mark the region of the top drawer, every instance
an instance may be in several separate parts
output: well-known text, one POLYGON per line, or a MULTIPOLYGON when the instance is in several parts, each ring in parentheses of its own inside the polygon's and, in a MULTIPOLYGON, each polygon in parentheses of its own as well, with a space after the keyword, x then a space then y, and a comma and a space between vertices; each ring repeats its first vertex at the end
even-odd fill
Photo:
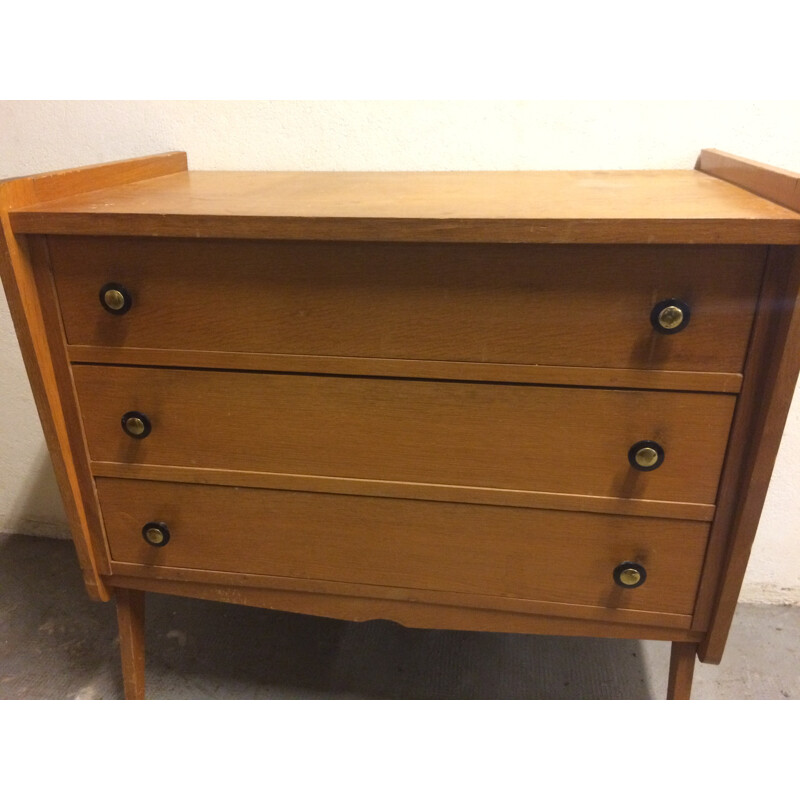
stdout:
POLYGON ((760 246, 627 246, 432 244, 200 240, 54 236, 49 239, 52 265, 69 344, 211 351, 723 372, 741 372, 767 250, 760 246), (682 301, 690 309, 689 324, 677 333, 657 332, 650 319, 655 305, 670 298, 682 301), (98 294, 105 283, 121 284, 130 295, 132 306, 125 314, 112 314, 102 308, 98 294))

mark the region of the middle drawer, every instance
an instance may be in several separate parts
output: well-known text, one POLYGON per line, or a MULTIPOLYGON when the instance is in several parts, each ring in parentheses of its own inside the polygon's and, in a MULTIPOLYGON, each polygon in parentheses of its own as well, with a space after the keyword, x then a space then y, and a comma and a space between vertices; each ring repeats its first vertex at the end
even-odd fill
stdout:
POLYGON ((73 372, 91 458, 94 462, 116 462, 378 480, 713 504, 735 401, 733 396, 719 394, 570 388, 544 386, 127 367, 74 365, 73 372), (651 471, 640 471, 631 464, 630 449, 641 441, 655 442, 663 451, 663 462, 651 471), (139 440, 126 433, 121 418, 132 411, 142 414, 148 434, 139 440))

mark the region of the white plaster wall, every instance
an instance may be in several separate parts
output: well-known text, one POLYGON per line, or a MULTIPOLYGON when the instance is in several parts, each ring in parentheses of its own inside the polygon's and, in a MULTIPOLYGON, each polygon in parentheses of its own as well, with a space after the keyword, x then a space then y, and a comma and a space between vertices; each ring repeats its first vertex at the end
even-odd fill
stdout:
MULTIPOLYGON (((398 101, 142 102, 0 101, 0 178, 173 150, 187 150, 191 169, 340 170, 556 169, 691 168, 701 147, 713 147, 800 172, 800 101, 486 101, 398 101)), ((65 536, 66 524, 4 296, 0 300, 0 530, 65 536)), ((800 494, 796 477, 800 472, 800 392, 795 397, 741 599, 800 604, 800 494)))

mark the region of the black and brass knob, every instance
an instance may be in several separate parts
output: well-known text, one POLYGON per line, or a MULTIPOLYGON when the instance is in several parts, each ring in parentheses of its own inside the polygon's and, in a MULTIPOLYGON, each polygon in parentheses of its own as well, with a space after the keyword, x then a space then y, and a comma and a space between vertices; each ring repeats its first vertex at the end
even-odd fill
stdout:
POLYGON ((656 331, 663 334, 674 334, 680 332, 689 324, 690 314, 689 306, 683 301, 675 299, 667 299, 656 304, 651 313, 651 324, 656 331))
POLYGON ((665 456, 664 449, 657 442, 649 440, 642 440, 635 443, 629 450, 628 455, 628 459, 631 466, 640 471, 651 471, 660 467, 664 460, 665 456))
POLYGON ((130 310, 132 303, 132 299, 130 294, 125 287, 117 283, 107 283, 100 289, 99 296, 100 302, 104 309, 108 312, 115 315, 121 315, 130 310))
POLYGON ((130 411, 123 415, 121 419, 122 427, 126 434, 133 438, 140 439, 146 438, 150 434, 152 427, 150 420, 144 413, 137 411, 130 411))
POLYGON ((626 561, 618 565, 614 570, 613 575, 615 583, 621 587, 627 589, 640 587, 645 581, 647 576, 645 568, 641 564, 626 561))
POLYGON ((145 541, 148 544, 154 547, 164 547, 169 541, 170 537, 170 533, 166 524, 162 522, 147 522, 142 529, 142 535, 145 541))

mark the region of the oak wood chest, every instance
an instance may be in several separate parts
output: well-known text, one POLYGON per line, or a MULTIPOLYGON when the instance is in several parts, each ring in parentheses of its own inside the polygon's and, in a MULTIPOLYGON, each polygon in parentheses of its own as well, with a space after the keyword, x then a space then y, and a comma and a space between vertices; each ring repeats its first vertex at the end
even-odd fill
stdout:
POLYGON ((797 302, 800 234, 798 176, 713 151, 703 151, 694 171, 547 173, 190 173, 181 152, 0 183, 3 281, 90 595, 117 603, 126 697, 144 697, 144 592, 161 592, 355 620, 387 618, 409 626, 656 639, 673 641, 668 697, 689 697, 694 660, 720 661, 800 364, 797 302))

